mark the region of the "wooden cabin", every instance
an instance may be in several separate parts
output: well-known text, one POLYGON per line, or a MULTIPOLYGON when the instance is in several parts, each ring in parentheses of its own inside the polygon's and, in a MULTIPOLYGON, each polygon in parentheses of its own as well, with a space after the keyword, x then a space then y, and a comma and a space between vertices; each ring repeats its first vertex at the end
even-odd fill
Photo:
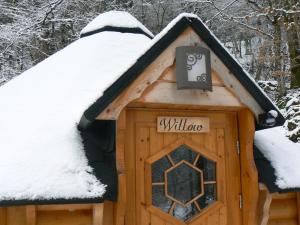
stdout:
MULTIPOLYGON (((153 38, 152 34, 132 16, 123 12, 109 12, 85 29, 80 39, 42 63, 27 73, 39 73, 42 78, 35 77, 37 85, 45 85, 43 95, 57 92, 59 96, 52 105, 51 97, 44 95, 51 107, 64 105, 58 101, 66 97, 63 93, 73 91, 76 101, 67 97, 66 106, 76 111, 66 111, 71 115, 78 114, 72 104, 81 104, 85 111, 72 126, 81 134, 82 144, 88 164, 92 169, 90 180, 81 185, 90 185, 87 192, 70 189, 77 185, 78 178, 66 185, 56 177, 62 194, 44 186, 42 180, 31 181, 32 186, 20 187, 11 195, 8 189, 0 189, 0 225, 172 225, 300 225, 300 197, 297 187, 282 189, 276 182, 276 172, 271 163, 254 142, 254 135, 257 130, 271 129, 284 123, 284 118, 272 102, 197 16, 189 14, 182 14, 172 21, 163 31, 153 38), (57 74, 52 73, 53 85, 63 81, 72 67, 74 75, 66 78, 71 85, 65 88, 59 86, 49 88, 40 80, 58 66, 57 74), (101 19, 116 16, 116 22, 107 24, 101 23, 101 19), (106 187, 105 194, 97 189, 105 187, 94 181, 94 177, 106 187), (70 61, 76 52, 81 55, 77 61, 70 61), (128 26, 124 21, 132 21, 128 26), (87 69, 95 66, 93 71, 87 69)), ((31 79, 31 74, 24 74, 0 88, 0 97, 8 89, 23 88, 25 96, 31 86, 21 80, 31 79)), ((0 181, 11 187, 17 184, 3 178, 0 171, 0 181)), ((0 159, 0 170, 9 168, 0 159)), ((45 146, 51 144, 48 139, 41 143, 45 146)), ((29 154, 37 154, 26 145, 29 154)), ((61 169, 62 180, 68 175, 61 169)), ((25 114, 35 110, 23 108, 25 114)), ((54 129, 47 129, 50 136, 54 129)), ((42 115, 49 119, 47 111, 42 115)), ((16 107, 16 100, 10 107, 16 107)), ((21 173, 21 169, 16 169, 16 173, 21 173)), ((24 116, 13 119, 22 120, 24 116)), ((63 124, 67 117, 58 124, 63 124)), ((15 129, 19 126, 16 122, 15 129)))

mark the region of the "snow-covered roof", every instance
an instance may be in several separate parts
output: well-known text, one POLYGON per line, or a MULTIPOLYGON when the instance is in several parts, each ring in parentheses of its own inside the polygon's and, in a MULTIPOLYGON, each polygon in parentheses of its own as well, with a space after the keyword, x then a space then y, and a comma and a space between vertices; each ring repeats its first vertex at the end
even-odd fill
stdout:
POLYGON ((286 137, 285 132, 286 132, 283 127, 276 127, 263 130, 256 131, 254 141, 255 145, 260 151, 264 156, 265 158, 269 160, 271 164, 275 171, 276 181, 276 185, 281 189, 300 188, 300 143, 295 143, 291 141, 286 137))
POLYGON ((144 32, 151 37, 153 37, 154 36, 151 31, 148 30, 145 26, 129 13, 124 11, 110 11, 103 13, 98 16, 93 20, 85 27, 82 29, 81 34, 82 35, 99 30, 106 27, 124 28, 128 29, 129 28, 138 28, 142 30, 144 32))
POLYGON ((261 105, 265 104, 267 111, 276 108, 248 76, 241 67, 220 44, 210 31, 195 15, 187 14, 180 15, 176 19, 151 41, 148 37, 142 34, 111 31, 100 29, 107 26, 124 27, 138 27, 149 33, 127 13, 114 12, 107 13, 97 18, 82 31, 82 33, 94 31, 98 32, 78 40, 6 84, 0 87, 0 105, 4 110, 0 110, 0 155, 0 200, 36 199, 79 198, 90 198, 102 196, 106 187, 94 176, 86 158, 80 134, 77 128, 80 119, 87 108, 96 107, 93 114, 97 115, 105 106, 100 100, 106 98, 105 104, 114 99, 108 95, 113 90, 115 96, 134 80, 131 76, 136 76, 145 68, 188 26, 192 26, 218 55, 226 58, 226 65, 241 82, 251 93, 261 105), (101 17, 106 21, 101 23, 101 17), (115 87, 121 87, 117 91, 115 87))
MULTIPOLYGON (((112 32, 102 32, 78 40, 68 46, 4 85, 0 87, 0 155, 0 200, 41 199, 53 199, 88 198, 101 197, 105 191, 105 186, 94 176, 86 158, 77 125, 84 110, 98 98, 107 87, 126 71, 129 67, 135 63, 150 39, 144 35, 139 34, 112 32)), ((120 13, 114 13, 110 16, 116 15, 115 19, 120 20, 120 13)), ((126 21, 122 20, 122 26, 126 26, 126 21)), ((133 21, 128 21, 130 27, 133 21)))

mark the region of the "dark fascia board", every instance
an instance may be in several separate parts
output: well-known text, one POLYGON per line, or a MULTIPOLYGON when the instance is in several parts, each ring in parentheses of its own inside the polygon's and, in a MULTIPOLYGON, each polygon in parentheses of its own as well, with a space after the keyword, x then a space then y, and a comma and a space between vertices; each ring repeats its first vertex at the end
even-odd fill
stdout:
POLYGON ((138 27, 129 28, 125 27, 118 27, 110 26, 106 26, 92 31, 81 34, 80 37, 81 38, 93 35, 94 34, 106 31, 115 32, 125 33, 142 34, 150 38, 151 39, 154 37, 150 35, 140 28, 138 27))
POLYGON ((248 76, 243 69, 229 53, 224 48, 199 19, 192 17, 183 17, 158 41, 143 55, 139 58, 135 64, 130 68, 106 90, 101 97, 86 110, 83 115, 79 125, 83 128, 93 121, 112 101, 142 73, 144 69, 158 57, 188 26, 191 26, 199 36, 215 53, 220 59, 229 69, 232 73, 241 83, 254 98, 261 107, 267 112, 270 110, 276 110, 278 114, 276 127, 284 124, 285 119, 270 100, 253 82, 248 76))
POLYGON ((102 198, 86 198, 82 199, 78 198, 74 198, 72 199, 59 199, 39 200, 30 200, 26 199, 20 200, 4 200, 0 201, 0 207, 20 206, 25 205, 44 205, 63 204, 84 204, 99 203, 103 203, 104 199, 102 198))

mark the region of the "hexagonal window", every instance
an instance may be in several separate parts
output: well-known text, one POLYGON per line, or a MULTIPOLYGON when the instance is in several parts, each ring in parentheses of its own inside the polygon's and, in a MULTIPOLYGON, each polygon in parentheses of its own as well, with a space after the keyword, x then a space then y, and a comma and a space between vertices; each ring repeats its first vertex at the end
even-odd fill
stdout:
POLYGON ((216 185, 216 163, 208 159, 204 156, 185 145, 181 145, 173 151, 151 164, 152 182, 152 204, 163 211, 183 221, 187 221, 191 219, 209 205, 215 201, 217 197, 216 193, 217 189, 216 185))
POLYGON ((165 171, 166 194, 169 198, 178 203, 184 206, 185 205, 193 200, 202 196, 204 191, 202 186, 203 182, 203 174, 201 170, 187 162, 183 160, 182 161, 165 171))

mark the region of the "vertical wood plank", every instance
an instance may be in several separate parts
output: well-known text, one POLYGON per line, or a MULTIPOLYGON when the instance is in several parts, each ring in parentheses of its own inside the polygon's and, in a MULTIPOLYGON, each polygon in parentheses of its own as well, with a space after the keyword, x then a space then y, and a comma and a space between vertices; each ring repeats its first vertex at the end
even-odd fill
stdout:
POLYGON ((237 225, 242 223, 242 211, 240 208, 240 194, 242 193, 241 180, 241 173, 240 158, 237 149, 238 132, 237 121, 237 114, 225 114, 225 118, 224 118, 226 122, 224 130, 225 140, 226 173, 226 178, 227 200, 227 216, 228 224, 233 224, 237 225))
POLYGON ((217 154, 218 158, 217 167, 217 186, 218 184, 217 192, 218 200, 222 202, 225 205, 221 207, 221 208, 219 212, 220 222, 218 225, 227 225, 228 221, 227 220, 227 201, 226 194, 227 196, 226 183, 226 176, 225 155, 225 150, 224 133, 224 129, 219 128, 215 133, 216 133, 216 138, 217 154))
POLYGON ((6 221, 7 225, 22 225, 26 224, 26 206, 15 206, 11 207, 7 207, 6 210, 6 221))
POLYGON ((150 218, 149 219, 149 214, 146 210, 145 208, 146 204, 145 189, 145 160, 149 155, 149 138, 150 140, 149 133, 149 128, 146 126, 138 126, 137 124, 136 129, 136 183, 136 218, 137 224, 149 224, 150 218))
POLYGON ((217 183, 218 187, 217 189, 218 193, 217 194, 218 200, 225 204, 226 204, 226 178, 225 161, 225 157, 224 138, 224 130, 222 129, 217 129, 217 149, 218 153, 217 172, 217 183))
POLYGON ((135 198, 136 194, 136 183, 135 179, 136 175, 135 170, 135 138, 134 138, 136 134, 135 131, 135 123, 134 125, 135 118, 135 114, 137 114, 133 111, 129 111, 129 109, 126 114, 126 118, 125 149, 125 161, 126 183, 126 211, 125 224, 133 225, 137 224, 135 222, 135 213, 136 208, 135 204, 136 202, 135 198))
POLYGON ((6 208, 0 208, 0 225, 6 225, 7 220, 6 217, 7 217, 6 212, 6 208))
POLYGON ((103 214, 104 204, 102 203, 100 204, 93 204, 93 225, 103 225, 103 214))
POLYGON ((27 207, 26 205, 26 225, 36 225, 36 207, 32 205, 28 205, 27 207))
POLYGON ((118 173, 122 174, 125 173, 125 138, 126 120, 126 111, 124 108, 121 113, 117 121, 116 143, 116 165, 118 173))
POLYGON ((157 133, 156 128, 150 128, 150 156, 154 155, 156 153, 162 148, 163 148, 164 144, 164 138, 162 133, 157 133))
POLYGON ((114 203, 110 201, 104 201, 103 206, 103 225, 114 225, 114 203))
POLYGON ((298 219, 297 217, 298 221, 298 225, 300 225, 300 193, 298 192, 296 193, 297 199, 297 211, 298 219))
POLYGON ((124 174, 120 174, 118 177, 118 199, 116 209, 116 225, 123 225, 125 224, 125 220, 126 202, 126 175, 124 174))
POLYGON ((253 143, 255 128, 255 123, 253 114, 247 109, 245 109, 238 112, 239 126, 240 154, 241 164, 241 170, 243 201, 243 221, 244 225, 257 225, 257 221, 258 209, 257 210, 259 196, 258 177, 257 171, 254 160, 253 155, 253 143))
POLYGON ((228 224, 226 219, 222 219, 225 218, 227 218, 227 211, 226 207, 221 207, 220 212, 220 220, 219 225, 228 225, 228 224))
POLYGON ((164 133, 164 146, 166 146, 172 143, 177 140, 178 134, 176 133, 164 133))

